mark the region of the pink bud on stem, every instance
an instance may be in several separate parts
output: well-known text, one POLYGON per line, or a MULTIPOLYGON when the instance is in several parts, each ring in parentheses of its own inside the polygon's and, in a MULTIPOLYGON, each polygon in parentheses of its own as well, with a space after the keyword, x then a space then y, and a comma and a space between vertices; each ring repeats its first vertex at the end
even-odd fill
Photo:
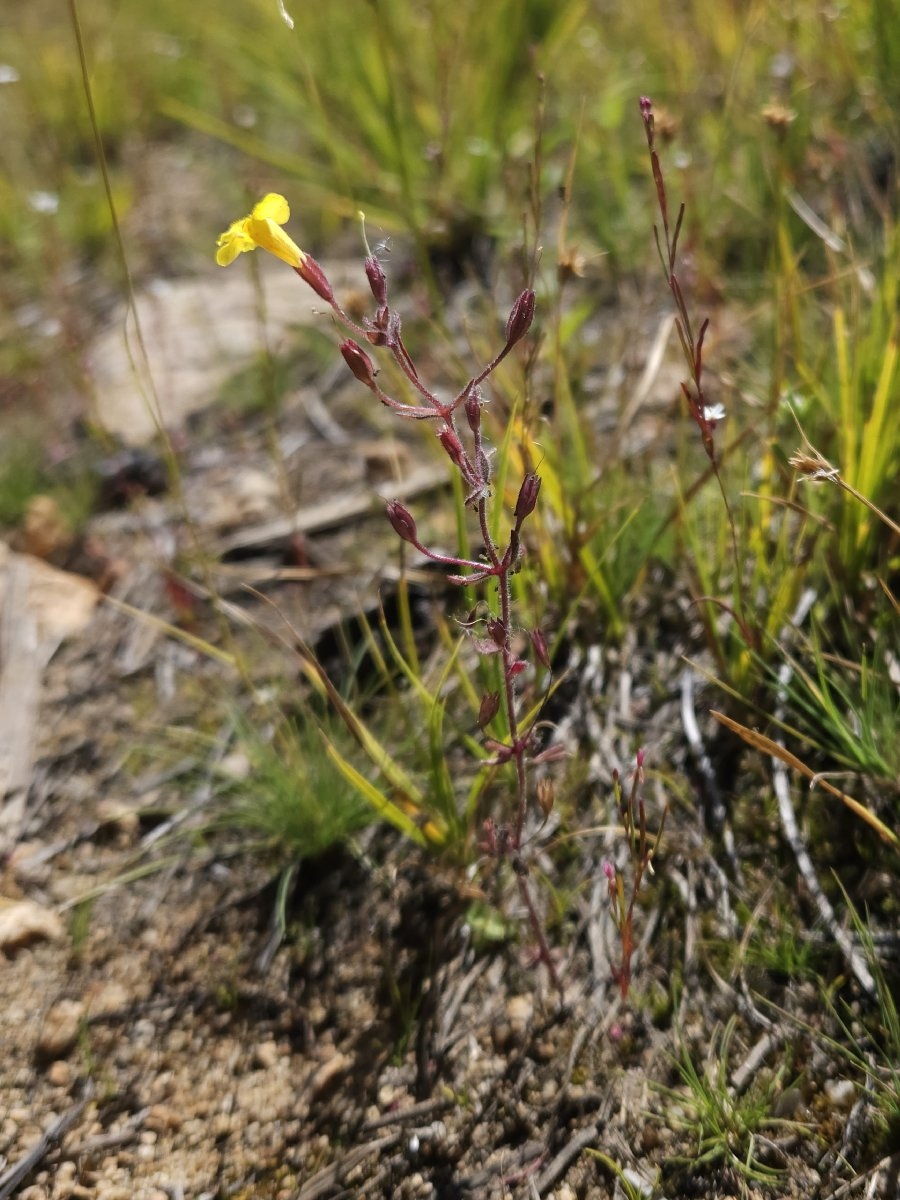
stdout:
POLYGON ((514 512, 515 517, 518 527, 532 513, 536 505, 541 486, 541 478, 534 473, 529 472, 524 478, 519 491, 514 512))
POLYGON ((334 303, 334 295, 333 290, 322 268, 315 259, 305 253, 301 265, 294 268, 299 276, 325 301, 330 304, 334 303))
POLYGON ((387 286, 385 273, 380 263, 375 255, 371 255, 365 259, 365 272, 375 301, 381 307, 386 306, 387 300, 387 286))
POLYGON ((506 344, 509 349, 523 338, 528 331, 533 321, 535 309, 535 294, 533 290, 527 289, 519 295, 515 302, 508 318, 506 329, 506 344))
POLYGON ((375 378, 377 371, 371 359, 361 347, 353 339, 346 339, 339 347, 341 354, 355 378, 372 390, 376 389, 375 378))
POLYGON ((418 545, 417 529, 415 521, 408 509, 398 501, 392 500, 387 503, 386 508, 387 517, 394 530, 400 538, 414 545, 418 545))

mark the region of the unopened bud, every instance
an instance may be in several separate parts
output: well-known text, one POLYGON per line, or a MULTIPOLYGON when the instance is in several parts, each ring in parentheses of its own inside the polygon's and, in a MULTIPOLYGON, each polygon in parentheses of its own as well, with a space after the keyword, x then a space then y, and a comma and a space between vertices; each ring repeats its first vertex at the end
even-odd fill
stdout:
POLYGON ((438 431, 437 435, 443 447, 454 464, 462 468, 465 464, 465 456, 462 444, 457 434, 449 425, 444 425, 438 431))
POLYGON ((417 544, 417 530, 415 521, 408 509, 398 501, 389 501, 386 506, 387 517, 393 528, 400 538, 410 543, 417 544))
POLYGON ((551 663, 546 640, 543 633, 538 627, 531 631, 530 637, 533 649, 538 660, 547 670, 551 670, 551 663))
POLYGON ((554 806, 555 800, 555 787, 552 779, 548 777, 542 777, 537 784, 537 801, 545 820, 548 818, 554 806))
POLYGON ((514 512, 517 524, 521 524, 533 511, 536 505, 541 486, 541 478, 534 473, 528 473, 524 478, 518 495, 514 512))
POLYGON ((642 95, 639 100, 640 111, 647 135, 648 142, 651 149, 653 148, 654 128, 654 119, 652 102, 650 98, 642 95))
POLYGON ((506 329, 506 336, 507 346, 511 346, 517 343, 528 331, 533 321, 535 309, 535 294, 531 289, 527 289, 519 295, 513 306, 508 319, 506 329))
POLYGON ((479 390, 476 388, 469 391, 464 404, 464 409, 469 427, 473 433, 478 433, 481 423, 481 396, 479 390))
POLYGON ((346 339, 339 347, 342 355, 350 370, 357 379, 371 389, 375 389, 375 378, 377 371, 371 359, 361 347, 353 339, 346 339))
POLYGON ((379 306, 386 306, 387 290, 386 277, 383 268, 375 255, 371 255, 365 259, 365 272, 374 298, 379 306))
POLYGON ((295 269, 302 279, 325 301, 330 304, 334 299, 334 294, 331 286, 323 270, 316 260, 308 254, 304 254, 303 261, 295 269))
POLYGON ((491 640, 499 649, 503 649, 507 643, 507 631, 503 622, 498 618, 490 618, 486 623, 487 632, 491 640))
POLYGON ((500 706, 500 696, 499 692, 490 692, 484 694, 481 700, 477 722, 479 727, 483 729, 489 724, 498 713, 500 706))
POLYGON ((524 672, 527 668, 527 664, 522 660, 517 659, 511 663, 507 671, 507 679, 513 679, 524 672))

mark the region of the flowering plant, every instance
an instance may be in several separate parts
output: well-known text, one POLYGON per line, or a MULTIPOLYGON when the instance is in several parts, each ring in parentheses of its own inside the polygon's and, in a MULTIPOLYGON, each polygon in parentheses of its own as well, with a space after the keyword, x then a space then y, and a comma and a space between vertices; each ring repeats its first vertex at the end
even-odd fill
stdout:
MULTIPOLYGON (((529 331, 535 314, 535 293, 529 287, 520 293, 510 311, 501 348, 450 400, 442 400, 425 384, 403 339, 401 316, 389 305, 387 277, 376 254, 367 253, 364 269, 375 304, 374 314, 358 323, 340 305, 321 266, 289 237, 282 227, 290 217, 286 198, 271 192, 245 217, 232 223, 218 240, 217 262, 226 267, 242 253, 260 247, 290 265, 329 307, 337 320, 350 334, 338 347, 350 372, 386 407, 403 419, 435 422, 437 439, 463 484, 466 505, 475 515, 481 546, 478 556, 443 553, 424 544, 412 514, 398 499, 387 502, 386 515, 396 534, 427 559, 448 569, 448 580, 462 587, 494 583, 497 594, 496 611, 485 602, 466 621, 466 631, 478 654, 499 659, 501 688, 481 696, 477 723, 483 732, 499 716, 503 729, 501 737, 485 737, 486 765, 497 768, 510 764, 515 775, 514 798, 507 821, 486 820, 480 848, 491 858, 510 862, 544 962, 558 991, 562 990, 530 890, 523 844, 529 799, 529 766, 561 757, 561 747, 542 750, 537 745, 537 718, 523 719, 518 688, 527 664, 514 644, 511 577, 520 568, 524 554, 522 528, 536 508, 541 488, 540 475, 526 470, 520 483, 507 540, 499 543, 492 531, 492 467, 482 422, 486 381, 529 331), (391 356, 409 387, 409 398, 396 398, 380 385, 378 367, 362 343, 391 356)), ((533 629, 528 643, 537 662, 549 671, 552 664, 543 633, 533 629)), ((545 820, 553 805, 553 790, 543 779, 535 797, 545 820)), ((359 720, 341 703, 339 712, 365 746, 359 720)), ((370 755, 384 772, 384 754, 370 755)), ((372 799, 371 786, 364 791, 372 799)))

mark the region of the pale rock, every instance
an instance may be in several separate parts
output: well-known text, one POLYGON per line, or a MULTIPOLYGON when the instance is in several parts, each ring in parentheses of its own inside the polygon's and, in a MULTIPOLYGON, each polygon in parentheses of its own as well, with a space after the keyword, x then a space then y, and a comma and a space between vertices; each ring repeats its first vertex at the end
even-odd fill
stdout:
POLYGON ((224 756, 218 766, 219 773, 227 779, 240 782, 248 778, 251 771, 251 763, 249 758, 243 751, 237 750, 224 756))
POLYGON ((63 999, 52 1006, 48 1011, 43 1022, 36 1046, 36 1055, 42 1059, 60 1059, 71 1050, 77 1040, 81 1024, 85 1014, 85 1008, 81 1002, 69 999, 63 999))
POLYGON ((279 1058, 279 1053, 277 1044, 274 1041, 270 1040, 258 1044, 254 1047, 252 1059, 254 1067, 260 1069, 269 1070, 275 1066, 279 1058))
POLYGON ((833 1108, 840 1111, 849 1111, 852 1107, 856 1097, 856 1088, 853 1082, 847 1079, 829 1079, 824 1082, 824 1091, 833 1108))
MULTIPOLYGON (((250 270, 215 270, 199 279, 157 280, 137 294, 134 303, 147 344, 153 348, 150 367, 133 354, 133 342, 125 334, 134 330, 131 303, 122 305, 109 328, 92 344, 87 361, 94 383, 94 413, 105 428, 133 446, 151 440, 158 430, 148 395, 157 394, 164 425, 171 430, 180 427, 191 413, 207 408, 228 378, 270 347, 276 354, 290 341, 293 328, 320 321, 321 303, 284 264, 260 255, 258 280, 264 294, 265 330, 259 325, 260 298, 250 270)), ((329 264, 326 270, 336 290, 359 277, 357 262, 329 264)))
POLYGON ((47 1078, 49 1083, 54 1087, 69 1088, 75 1075, 71 1066, 66 1060, 58 1059, 49 1064, 47 1071, 47 1078))
POLYGON ((88 990, 86 996, 87 1007, 92 1017, 107 1017, 120 1012, 127 1007, 131 1000, 131 994, 127 988, 117 981, 101 981, 94 982, 88 990))
POLYGON ((507 1017, 509 1021, 514 1035, 518 1038, 524 1038, 533 1017, 533 1003, 531 999, 525 996, 514 996, 509 999, 506 1007, 507 1017))
POLYGON ((114 826, 128 842, 135 837, 139 828, 140 820, 138 812, 123 801, 112 798, 105 798, 97 801, 94 809, 96 818, 100 824, 114 826))
POLYGON ((67 1200, 71 1197, 76 1178, 77 1168, 75 1162, 68 1160, 61 1163, 56 1167, 52 1194, 53 1200, 67 1200))
POLYGON ((63 923, 54 911, 29 900, 19 900, 13 901, 0 897, 0 950, 7 953, 14 952, 37 940, 56 940, 62 937, 64 930, 63 923))
POLYGON ((6 866, 16 883, 24 885, 44 881, 49 873, 49 865, 43 858, 41 853, 45 848, 45 843, 38 840, 30 841, 21 840, 15 845, 7 857, 6 866))
POLYGON ((204 476, 202 494, 202 511, 195 514, 198 521, 209 527, 225 531, 277 515, 281 506, 281 492, 274 474, 251 467, 243 467, 237 470, 223 467, 209 472, 204 476))
POLYGON ((144 1123, 144 1128, 158 1133, 173 1132, 178 1130, 183 1122, 182 1116, 175 1108, 162 1104, 154 1104, 150 1108, 144 1123))
POLYGON ((49 657, 63 639, 81 632, 89 623, 100 595, 97 585, 87 578, 58 569, 31 555, 14 555, 5 543, 0 543, 0 602, 7 584, 1 573, 15 561, 27 574, 27 606, 36 623, 38 636, 45 657, 49 657))
POLYGON ((533 1002, 526 996, 513 996, 508 1000, 503 1014, 495 1021, 492 1031, 493 1042, 497 1050, 504 1051, 516 1046, 521 1046, 525 1041, 533 1015, 533 1002))

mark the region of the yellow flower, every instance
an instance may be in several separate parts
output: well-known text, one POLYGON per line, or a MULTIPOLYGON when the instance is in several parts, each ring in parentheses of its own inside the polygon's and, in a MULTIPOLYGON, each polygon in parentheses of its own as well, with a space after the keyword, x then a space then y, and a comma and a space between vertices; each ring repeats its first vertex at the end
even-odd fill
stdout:
POLYGON ((296 269, 305 265, 307 256, 280 227, 289 219, 290 211, 286 199, 279 194, 270 193, 257 203, 251 214, 235 222, 218 238, 216 260, 219 265, 228 266, 239 254, 259 247, 266 250, 296 269))

